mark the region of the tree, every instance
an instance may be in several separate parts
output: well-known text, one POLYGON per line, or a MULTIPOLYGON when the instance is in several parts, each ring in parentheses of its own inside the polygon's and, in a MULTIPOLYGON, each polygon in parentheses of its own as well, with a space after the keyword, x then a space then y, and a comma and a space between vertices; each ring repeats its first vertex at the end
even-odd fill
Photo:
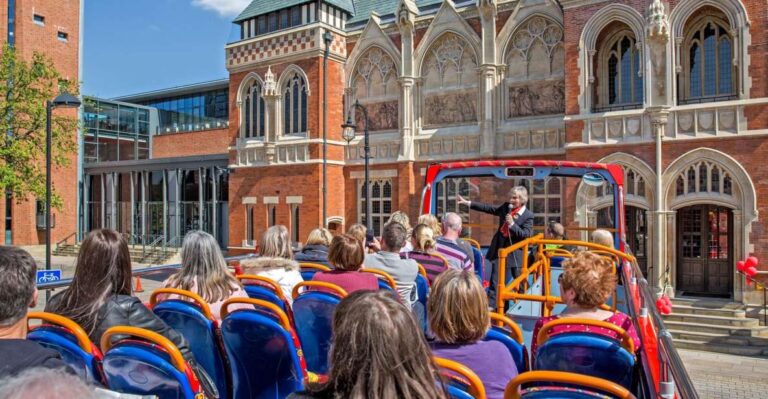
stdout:
MULTIPOLYGON (((23 60, 14 48, 4 45, 0 59, 0 138, 0 188, 10 191, 19 201, 32 195, 38 198, 45 198, 46 189, 45 180, 46 126, 46 101, 51 100, 62 91, 77 94, 76 85, 62 77, 54 67, 52 61, 43 54, 35 52, 29 61, 23 60)), ((63 115, 59 112, 54 112, 51 122, 52 126, 52 168, 65 166, 69 164, 68 156, 77 151, 77 117, 63 115)), ((61 208, 61 199, 52 187, 52 206, 61 208)))

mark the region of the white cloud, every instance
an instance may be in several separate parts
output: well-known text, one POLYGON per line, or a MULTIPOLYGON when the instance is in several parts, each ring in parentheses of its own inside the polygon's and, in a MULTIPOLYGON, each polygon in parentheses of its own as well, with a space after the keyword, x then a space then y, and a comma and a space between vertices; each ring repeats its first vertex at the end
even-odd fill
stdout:
POLYGON ((201 8, 217 12, 220 16, 227 17, 234 17, 244 10, 251 1, 252 0, 193 0, 192 4, 201 8))

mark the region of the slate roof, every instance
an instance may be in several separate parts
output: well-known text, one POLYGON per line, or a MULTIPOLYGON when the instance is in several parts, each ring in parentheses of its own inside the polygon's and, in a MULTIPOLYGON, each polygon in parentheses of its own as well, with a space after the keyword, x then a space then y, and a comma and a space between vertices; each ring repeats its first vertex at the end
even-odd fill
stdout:
MULTIPOLYGON (((311 2, 310 0, 253 0, 234 20, 235 23, 274 11, 286 8, 293 6, 311 2)), ((348 12, 354 15, 355 8, 352 0, 325 0, 325 2, 348 12)))

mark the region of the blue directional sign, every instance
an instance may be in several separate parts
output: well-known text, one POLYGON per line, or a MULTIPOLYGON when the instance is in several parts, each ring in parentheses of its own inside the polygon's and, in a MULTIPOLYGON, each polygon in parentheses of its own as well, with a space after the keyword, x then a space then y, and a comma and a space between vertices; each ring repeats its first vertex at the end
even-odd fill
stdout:
POLYGON ((60 281, 62 276, 62 272, 61 269, 53 269, 49 270, 38 270, 36 278, 37 284, 47 283, 51 282, 60 281))

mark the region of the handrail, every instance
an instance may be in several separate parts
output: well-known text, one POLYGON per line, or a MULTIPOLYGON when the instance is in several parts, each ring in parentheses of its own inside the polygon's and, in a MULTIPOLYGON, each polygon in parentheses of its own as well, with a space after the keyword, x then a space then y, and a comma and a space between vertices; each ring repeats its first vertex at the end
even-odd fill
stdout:
POLYGON ((358 271, 369 273, 376 275, 377 279, 382 280, 393 290, 397 291, 397 286, 395 281, 392 276, 388 273, 384 271, 377 269, 361 269, 358 271))
POLYGON ((515 321, 508 317, 504 315, 497 313, 493 312, 489 312, 490 320, 495 323, 500 327, 508 327, 510 331, 509 332, 511 337, 516 340, 519 344, 523 344, 524 340, 522 331, 515 321))
POLYGON ((329 266, 318 263, 310 262, 299 262, 300 269, 308 269, 327 272, 332 270, 329 266))
POLYGON ((170 299, 170 295, 175 295, 192 299, 200 309, 203 315, 209 320, 213 321, 215 319, 211 312, 209 304, 202 297, 195 293, 190 291, 174 288, 159 288, 152 293, 150 297, 150 306, 153 307, 158 303, 170 299), (165 298, 158 300, 158 295, 161 295, 166 294, 165 298))
POLYGON ((102 336, 100 344, 103 353, 106 354, 113 345, 111 338, 116 335, 126 335, 141 338, 159 346, 168 354, 172 363, 179 371, 184 372, 186 369, 186 363, 178 347, 167 338, 155 332, 141 328, 125 326, 116 326, 108 329, 102 336))
POLYGON ((254 281, 258 283, 254 284, 250 284, 262 287, 267 288, 277 296, 282 302, 287 302, 283 292, 279 284, 275 281, 267 277, 258 275, 250 274, 242 274, 235 277, 240 281, 243 286, 246 286, 248 281, 254 281))
POLYGON ((65 328, 72 334, 73 334, 78 342, 78 346, 84 351, 89 354, 93 354, 93 346, 88 335, 82 327, 71 319, 55 314, 47 312, 30 312, 27 316, 27 323, 33 319, 38 319, 48 323, 60 326, 65 328))
POLYGON ((332 291, 334 295, 337 295, 342 298, 346 297, 349 294, 343 288, 335 284, 330 283, 326 282, 316 281, 304 281, 295 285, 292 291, 292 297, 294 301, 298 298, 300 294, 299 290, 304 287, 307 287, 308 289, 315 288, 320 288, 332 291))
POLYGON ((553 320, 543 325, 535 339, 538 346, 543 345, 550 337, 550 331, 555 327, 563 325, 584 325, 588 327, 597 327, 612 331, 618 335, 622 347, 627 350, 633 357, 635 353, 635 346, 633 340, 625 330, 615 324, 599 320, 568 317, 565 318, 553 320))
POLYGON ((63 239, 57 242, 55 248, 56 251, 58 251, 60 245, 62 244, 66 244, 67 241, 74 236, 76 236, 77 232, 74 232, 70 234, 63 239))
POLYGON ((261 307, 273 313, 278 319, 280 325, 288 331, 292 331, 290 320, 285 312, 276 305, 270 302, 253 298, 234 297, 227 300, 222 304, 221 313, 222 320, 230 314, 229 307, 233 304, 248 304, 261 307))
MULTIPOLYGON (((179 270, 181 268, 181 264, 171 264, 167 265, 156 265, 132 270, 132 277, 141 277, 151 275, 156 275, 179 270)), ((37 285, 37 290, 48 290, 67 287, 71 284, 73 278, 67 278, 52 282, 41 283, 37 285)), ((226 262, 238 261, 243 259, 247 259, 255 257, 254 253, 245 255, 234 256, 225 258, 226 262)))
POLYGON ((485 388, 483 383, 476 373, 466 366, 458 362, 434 356, 433 359, 436 365, 441 368, 451 372, 465 379, 469 382, 469 386, 470 394, 476 399, 487 399, 485 388))
POLYGON ((614 382, 599 378, 580 374, 556 371, 530 371, 525 373, 520 374, 508 383, 505 389, 504 395, 504 399, 517 399, 521 398, 520 387, 524 384, 532 382, 570 384, 596 389, 621 399, 629 399, 635 397, 627 389, 614 382))

